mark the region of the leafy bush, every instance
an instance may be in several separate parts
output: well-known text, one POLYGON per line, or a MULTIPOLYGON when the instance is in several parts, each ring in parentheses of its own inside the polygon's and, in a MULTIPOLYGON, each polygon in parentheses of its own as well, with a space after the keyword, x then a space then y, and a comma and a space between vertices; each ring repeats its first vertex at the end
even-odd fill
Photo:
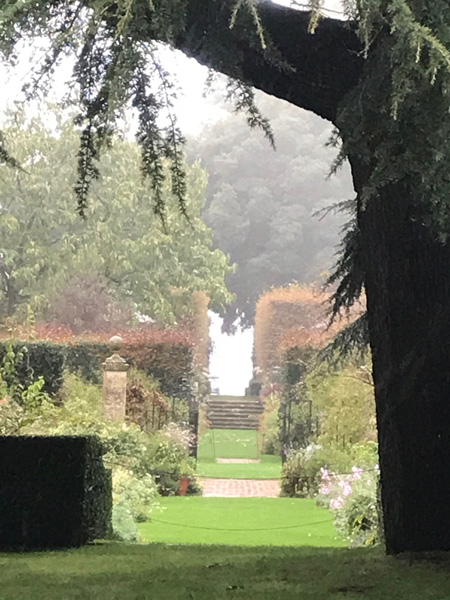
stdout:
POLYGON ((18 369, 23 361, 23 354, 15 350, 10 343, 6 348, 0 368, 0 435, 18 435, 29 424, 39 419, 45 409, 51 409, 52 405, 49 397, 44 391, 45 383, 43 377, 31 382, 26 388, 22 383, 18 374, 18 369))
POLYGON ((153 478, 148 473, 138 479, 133 472, 121 467, 115 467, 112 480, 113 488, 113 505, 112 522, 114 538, 123 541, 137 541, 138 535, 136 524, 138 522, 143 522, 147 520, 158 496, 157 488, 153 478))
POLYGON ((321 480, 321 469, 325 467, 335 472, 346 472, 350 470, 354 459, 352 455, 337 448, 333 447, 323 448, 322 446, 311 444, 307 448, 298 450, 290 453, 282 468, 281 483, 281 495, 291 497, 312 498, 318 493, 321 480))
POLYGON ((20 405, 16 402, 0 403, 0 432, 5 434, 20 433, 39 435, 69 435, 73 436, 96 435, 101 439, 104 465, 112 470, 114 502, 113 513, 113 527, 116 538, 132 540, 136 532, 135 521, 146 518, 157 504, 157 490, 166 495, 178 494, 180 474, 188 473, 193 479, 189 492, 198 493, 199 489, 194 480, 194 466, 189 456, 190 434, 186 429, 170 424, 157 433, 148 434, 134 424, 106 420, 103 407, 101 389, 97 386, 87 383, 74 374, 68 374, 57 396, 58 405, 53 404, 46 396, 40 404, 36 400, 41 393, 37 384, 23 394, 28 405, 20 405))
POLYGON ((290 454, 283 465, 281 477, 281 496, 287 497, 312 498, 317 494, 320 483, 320 473, 321 459, 318 454, 319 446, 311 445, 306 448, 299 450, 290 454))
POLYGON ((129 471, 121 467, 117 467, 114 471, 112 480, 113 484, 113 497, 115 505, 124 504, 130 510, 133 517, 137 522, 143 522, 148 519, 149 509, 158 496, 157 489, 153 478, 147 473, 138 479, 131 470, 129 471))
POLYGON ((379 477, 378 466, 365 470, 354 465, 349 473, 338 475, 331 473, 326 469, 322 469, 318 501, 323 506, 327 506, 335 514, 335 526, 340 533, 349 540, 352 546, 364 546, 373 545, 379 542, 379 521, 377 496, 379 477))
POLYGON ((263 394, 264 390, 261 395, 263 396, 264 410, 260 418, 259 429, 262 435, 262 453, 265 454, 275 455, 280 454, 281 448, 279 437, 279 417, 278 413, 280 405, 280 394, 276 391, 272 390, 267 394, 263 394))
POLYGON ((136 521, 134 519, 132 515, 132 511, 127 508, 124 504, 113 504, 112 515, 112 539, 127 542, 137 542, 139 538, 136 521))
POLYGON ((376 440, 377 434, 375 412, 374 392, 371 375, 371 369, 369 365, 349 365, 339 372, 331 372, 320 369, 307 377, 308 389, 314 405, 321 417, 320 436, 318 442, 325 447, 332 444, 351 451, 351 447, 357 444, 376 440))
MULTIPOLYGON (((187 475, 193 478, 195 465, 192 458, 189 457, 189 447, 192 442, 192 436, 188 430, 172 423, 153 436, 147 449, 146 459, 149 466, 151 465, 151 471, 155 476, 160 494, 164 496, 171 496, 179 493, 179 481, 180 475, 187 475)), ((192 484, 191 489, 195 489, 196 494, 200 489, 192 484)))
POLYGON ((170 398, 163 394, 157 381, 146 373, 137 369, 131 369, 128 374, 127 383, 126 406, 126 414, 129 421, 138 424, 145 431, 149 432, 158 430, 170 422, 187 422, 189 413, 188 405, 186 400, 175 398, 170 398))

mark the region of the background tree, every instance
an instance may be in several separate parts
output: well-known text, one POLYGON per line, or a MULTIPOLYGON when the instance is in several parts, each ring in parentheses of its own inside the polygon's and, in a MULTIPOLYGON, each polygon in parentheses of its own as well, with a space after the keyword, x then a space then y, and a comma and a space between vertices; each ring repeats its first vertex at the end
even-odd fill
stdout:
POLYGON ((276 152, 258 132, 249 132, 247 123, 231 114, 202 131, 201 135, 187 141, 188 157, 194 159, 199 156, 209 175, 204 219, 213 230, 215 246, 229 254, 232 262, 237 264, 236 271, 227 275, 228 288, 236 294, 236 301, 226 308, 224 327, 229 330, 235 325, 252 326, 258 297, 270 288, 282 286, 294 281, 305 283, 323 280, 323 274, 331 270, 343 220, 343 215, 329 213, 320 218, 317 213, 325 208, 351 198, 354 194, 348 169, 342 170, 331 179, 327 178, 336 151, 325 147, 333 131, 328 124, 311 114, 287 104, 282 104, 261 93, 257 97, 258 105, 270 121, 276 140, 276 152))
MULTIPOLYGON (((76 154, 78 133, 69 120, 46 127, 39 118, 28 120, 23 115, 19 123, 10 123, 5 129, 11 150, 23 166, 24 170, 8 169, 1 174, 0 193, 3 199, 0 215, 1 280, 0 305, 2 318, 14 315, 21 319, 29 306, 40 317, 44 316, 70 325, 77 331, 87 328, 111 327, 118 323, 128 323, 138 311, 162 323, 175 324, 179 302, 173 293, 180 288, 190 293, 200 289, 209 295, 212 308, 219 309, 232 298, 223 280, 229 268, 225 255, 219 250, 211 250, 211 232, 199 216, 205 197, 206 175, 197 163, 188 169, 186 204, 190 217, 190 227, 176 205, 167 205, 165 227, 150 205, 148 187, 142 180, 139 168, 139 150, 135 144, 116 138, 102 158, 102 179, 93 185, 91 202, 84 222, 73 212, 77 201, 73 190, 76 179, 76 154)), ((163 190, 166 197, 171 196, 167 183, 163 190)))

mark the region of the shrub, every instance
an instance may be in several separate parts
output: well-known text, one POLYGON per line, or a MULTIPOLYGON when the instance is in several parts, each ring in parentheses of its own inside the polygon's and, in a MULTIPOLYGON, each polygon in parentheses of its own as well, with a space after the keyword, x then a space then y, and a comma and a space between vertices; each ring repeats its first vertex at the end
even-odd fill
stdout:
POLYGON ((376 426, 374 392, 371 377, 371 368, 367 365, 358 366, 348 365, 341 371, 325 372, 321 370, 308 376, 307 381, 309 392, 315 407, 320 415, 321 431, 319 442, 325 446, 333 444, 342 448, 351 450, 354 445, 368 440, 376 440, 376 426))
MULTIPOLYGON (((190 343, 173 335, 174 339, 167 341, 156 341, 149 337, 128 334, 124 336, 124 343, 120 350, 121 356, 127 361, 129 365, 143 372, 158 382, 161 390, 166 395, 178 398, 187 398, 190 393, 190 385, 193 374, 193 349, 190 343)), ((73 343, 62 347, 66 357, 66 366, 70 372, 79 372, 85 379, 94 383, 100 383, 102 374, 102 364, 111 353, 111 348, 104 342, 86 341, 79 343, 73 343)))
POLYGON ((188 430, 174 424, 170 424, 152 437, 146 455, 146 460, 153 475, 155 475, 160 494, 164 496, 170 496, 179 494, 179 480, 181 474, 186 475, 193 476, 194 472, 194 464, 193 459, 189 457, 189 446, 192 441, 192 436, 188 430))
POLYGON ((353 463, 353 455, 333 447, 323 448, 322 446, 312 444, 305 448, 291 452, 283 466, 281 478, 281 495, 292 497, 305 497, 312 498, 318 493, 321 482, 321 468, 327 468, 335 472, 346 472, 350 470, 353 463))
POLYGON ((279 438, 279 417, 278 413, 280 405, 280 394, 274 389, 270 389, 266 394, 264 389, 261 394, 263 400, 264 410, 260 418, 259 429, 262 435, 262 454, 279 455, 281 450, 281 446, 279 438))
POLYGON ((135 369, 131 369, 128 374, 127 384, 126 407, 126 413, 128 421, 138 424, 143 430, 149 432, 158 430, 170 422, 187 422, 189 413, 188 405, 186 400, 175 398, 170 398, 163 394, 158 383, 155 379, 141 371, 135 369))
POLYGON ((366 546, 373 545, 379 542, 379 521, 377 496, 378 492, 379 472, 377 466, 370 469, 364 469, 353 466, 352 470, 346 474, 336 475, 322 468, 320 494, 318 498, 319 503, 328 507, 335 515, 335 525, 339 533, 349 540, 352 546, 366 546))
POLYGON ((113 508, 112 517, 113 535, 115 539, 132 542, 138 540, 138 534, 136 524, 138 522, 143 522, 147 520, 158 496, 158 492, 153 478, 148 473, 138 479, 133 472, 121 467, 115 468, 112 480, 113 498, 113 508))
POLYGON ((281 477, 281 496, 304 498, 312 498, 317 494, 320 483, 320 473, 321 459, 317 452, 321 447, 311 445, 304 449, 301 449, 291 453, 283 465, 281 477))
POLYGON ((79 374, 85 381, 96 384, 102 383, 102 372, 101 365, 111 353, 111 348, 105 343, 87 343, 71 344, 60 346, 65 358, 65 367, 69 372, 79 374))
POLYGON ((132 511, 127 508, 124 504, 113 504, 112 515, 112 539, 127 542, 138 542, 138 534, 137 525, 132 515, 132 511))
POLYGON ((118 538, 132 540, 130 532, 136 529, 131 522, 138 518, 143 519, 157 503, 156 485, 151 475, 146 453, 152 438, 140 430, 139 426, 107 420, 104 415, 101 391, 98 387, 87 383, 73 374, 68 374, 59 394, 60 406, 46 405, 36 418, 31 419, 23 430, 29 433, 57 435, 77 435, 96 434, 100 439, 104 464, 112 470, 113 490, 114 494, 113 519, 114 535, 118 538), (130 491, 124 491, 125 479, 130 491), (120 523, 121 530, 116 530, 120 523))
POLYGON ((0 499, 0 543, 3 548, 9 547, 27 549, 67 547, 76 547, 108 534, 111 520, 111 494, 110 479, 103 466, 99 441, 93 437, 49 437, 0 437, 0 470, 2 477, 0 499))

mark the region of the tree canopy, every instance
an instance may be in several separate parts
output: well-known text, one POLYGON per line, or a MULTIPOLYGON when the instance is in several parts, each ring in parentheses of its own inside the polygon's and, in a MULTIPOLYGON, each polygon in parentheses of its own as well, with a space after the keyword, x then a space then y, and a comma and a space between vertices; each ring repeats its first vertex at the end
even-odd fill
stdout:
MULTIPOLYGON (((162 323, 173 324, 180 310, 176 290, 204 291, 210 296, 212 308, 219 310, 233 298, 224 284, 224 276, 231 269, 223 252, 211 249, 211 232, 201 219, 200 212, 205 200, 206 174, 198 163, 186 169, 186 206, 189 210, 190 222, 188 226, 177 206, 166 206, 166 229, 151 206, 149 186, 141 179, 139 168, 139 149, 135 143, 115 138, 101 158, 101 179, 93 185, 91 199, 84 222, 74 212, 78 134, 70 119, 61 120, 50 110, 39 117, 14 116, 4 129, 11 150, 25 170, 6 169, 0 181, 0 194, 3 199, 0 212, 0 310, 0 317, 18 316, 29 308, 39 317, 49 317, 78 328, 94 324, 113 325, 115 319, 130 319, 137 311, 162 323)), ((162 191, 164 200, 171 195, 166 182, 162 191)))
POLYGON ((276 152, 258 132, 249 132, 247 124, 232 114, 207 128, 195 139, 188 138, 187 151, 189 159, 199 157, 209 176, 204 217, 213 230, 215 245, 230 255, 231 261, 237 265, 236 271, 227 275, 228 286, 236 296, 235 302, 226 307, 224 327, 229 330, 235 325, 252 326, 257 299, 273 286, 278 287, 297 281, 304 283, 323 282, 333 265, 340 231, 345 221, 344 214, 325 210, 354 196, 348 166, 331 178, 327 178, 336 151, 325 147, 331 136, 331 126, 312 114, 259 94, 257 102, 263 113, 269 118, 276 141, 276 152))

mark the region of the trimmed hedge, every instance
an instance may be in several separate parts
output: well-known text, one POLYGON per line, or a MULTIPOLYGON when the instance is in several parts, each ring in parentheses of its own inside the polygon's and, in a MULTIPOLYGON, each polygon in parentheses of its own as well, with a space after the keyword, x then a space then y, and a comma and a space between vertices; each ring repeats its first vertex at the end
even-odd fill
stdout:
POLYGON ((48 437, 34 436, 0 437, 0 548, 27 550, 78 547, 96 539, 108 536, 110 532, 112 501, 111 474, 103 467, 101 442, 98 438, 91 436, 72 437, 68 436, 48 437))
MULTIPOLYGON (((52 396, 59 390, 63 382, 63 374, 65 358, 59 345, 43 342, 12 342, 12 348, 15 353, 21 352, 23 355, 23 359, 17 368, 17 376, 21 384, 26 388, 41 376, 43 377, 45 382, 42 390, 52 396)), ((7 342, 0 342, 0 362, 2 362, 7 350, 7 342)))
MULTIPOLYGON (((113 353, 107 343, 89 342, 68 345, 45 342, 13 342, 14 352, 25 350, 24 359, 18 369, 17 373, 21 383, 26 387, 41 375, 45 381, 44 391, 53 396, 62 386, 64 367, 73 372, 77 372, 87 381, 98 384, 102 379, 102 363, 113 353)), ((120 352, 121 356, 132 366, 144 371, 159 382, 162 392, 167 395, 185 399, 190 395, 190 384, 193 373, 193 351, 191 346, 183 343, 159 342, 153 343, 124 344, 120 352)), ((6 352, 7 342, 0 342, 0 362, 6 352)))

